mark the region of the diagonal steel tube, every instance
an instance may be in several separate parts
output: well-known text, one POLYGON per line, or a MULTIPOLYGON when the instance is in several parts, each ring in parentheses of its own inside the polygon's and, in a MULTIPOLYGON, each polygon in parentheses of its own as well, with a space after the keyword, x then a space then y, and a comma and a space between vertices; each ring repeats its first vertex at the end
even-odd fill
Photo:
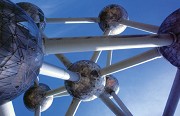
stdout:
POLYGON ((40 74, 45 75, 52 77, 59 78, 60 79, 74 81, 78 81, 79 79, 79 75, 77 73, 69 71, 70 70, 66 70, 59 67, 55 66, 52 65, 47 63, 43 63, 42 67, 40 69, 40 74))
POLYGON ((125 116, 124 112, 118 107, 117 106, 105 93, 102 93, 100 96, 100 98, 109 109, 117 116, 125 116))
POLYGON ((110 66, 112 61, 112 57, 113 51, 112 50, 108 50, 107 53, 107 59, 106 66, 110 66))
POLYGON ((72 64, 68 58, 67 58, 62 54, 56 54, 56 56, 63 64, 66 68, 70 68, 68 67, 72 65, 72 64))
POLYGON ((82 101, 76 98, 73 98, 73 99, 68 109, 68 111, 67 111, 65 116, 74 116, 81 102, 82 101))
POLYGON ((92 56, 90 60, 96 63, 97 63, 98 60, 102 52, 103 51, 95 51, 92 56))
POLYGON ((37 77, 34 82, 34 86, 38 86, 39 84, 39 77, 37 77))
POLYGON ((45 44, 44 42, 45 48, 45 53, 48 54, 66 53, 69 52, 75 52, 94 51, 109 50, 122 49, 141 48, 154 47, 158 47, 171 45, 173 43, 174 39, 172 35, 170 34, 162 34, 156 35, 158 34, 154 34, 152 35, 144 35, 120 36, 106 36, 88 37, 83 37, 73 38, 75 37, 69 38, 57 38, 45 39, 45 44), (102 38, 106 38, 107 39, 102 39, 102 38))
POLYGON ((10 101, 2 105, 0 105, 0 116, 15 116, 15 113, 14 108, 12 102, 13 101, 10 101))
POLYGON ((133 28, 144 31, 156 34, 158 32, 159 28, 158 26, 147 24, 142 23, 128 20, 124 19, 122 19, 119 23, 127 26, 133 28))
POLYGON ((53 96, 53 98, 56 98, 65 96, 69 96, 70 95, 67 91, 63 91, 65 92, 59 93, 53 96))
POLYGON ((117 93, 113 92, 110 94, 112 95, 114 99, 122 110, 127 116, 133 116, 131 113, 122 101, 116 94, 117 93))
POLYGON ((180 95, 180 69, 178 69, 173 83, 169 96, 164 110, 163 115, 164 116, 173 116, 175 112, 179 101, 180 95))
POLYGON ((66 88, 63 86, 64 87, 60 87, 56 89, 48 91, 45 93, 45 97, 53 96, 61 93, 67 92, 66 88))
POLYGON ((116 72, 120 71, 136 66, 150 61, 155 59, 160 58, 162 57, 158 51, 157 49, 153 49, 148 51, 133 57, 119 62, 106 67, 102 69, 101 68, 101 72, 100 70, 102 76, 103 76, 115 73, 116 72))
POLYGON ((67 24, 82 23, 95 23, 99 22, 99 18, 93 17, 90 17, 86 18, 46 18, 47 23, 63 23, 67 24))
MULTIPOLYGON (((100 22, 99 18, 95 17, 89 17, 85 18, 46 18, 47 23, 60 23, 69 24, 84 23, 98 23, 100 22)), ((152 33, 157 33, 159 28, 158 26, 147 24, 142 23, 128 20, 124 19, 121 19, 121 21, 119 21, 119 23, 133 28, 145 31, 152 33)))
MULTIPOLYGON (((93 54, 92 59, 91 57, 91 61, 95 62, 96 64, 98 60, 102 51, 95 51, 93 54)), ((110 34, 111 30, 106 30, 108 31, 105 31, 103 35, 106 36, 108 36, 110 34)))
POLYGON ((41 116, 41 106, 37 106, 35 109, 35 116, 41 116))

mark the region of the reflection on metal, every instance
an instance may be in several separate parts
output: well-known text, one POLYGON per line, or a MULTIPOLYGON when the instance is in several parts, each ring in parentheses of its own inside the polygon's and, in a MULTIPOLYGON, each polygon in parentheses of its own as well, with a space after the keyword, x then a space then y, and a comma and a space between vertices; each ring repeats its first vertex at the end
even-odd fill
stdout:
POLYGON ((96 64, 100 56, 102 51, 95 51, 93 54, 92 58, 91 56, 91 61, 95 62, 96 64))
POLYGON ((122 101, 117 95, 115 92, 112 92, 111 95, 112 95, 114 99, 122 110, 127 116, 133 116, 131 113, 122 101))
MULTIPOLYGON (((112 98, 112 96, 117 103, 126 116, 132 116, 132 115, 131 113, 121 100, 117 95, 117 94, 119 91, 119 85, 118 81, 115 77, 111 75, 107 75, 106 77, 106 81, 105 90, 103 94, 105 94, 101 96, 101 97, 105 95, 107 97, 112 98)), ((102 97, 101 99, 103 99, 102 97)))
MULTIPOLYGON (((167 17, 160 27, 152 25, 131 21, 128 20, 128 15, 125 9, 121 6, 113 4, 106 7, 101 11, 98 17, 83 18, 45 18, 43 11, 37 6, 31 3, 23 2, 15 4, 8 0, 0 0, 0 23, 1 27, 0 32, 0 115, 5 116, 15 116, 11 101, 25 91, 24 100, 25 106, 29 109, 35 111, 35 116, 40 116, 42 111, 44 111, 49 108, 54 98, 69 95, 73 96, 73 100, 65 116, 73 115, 74 116, 81 101, 90 101, 95 99, 98 97, 114 112, 114 114, 123 116, 126 115, 132 115, 120 99, 115 93, 119 91, 118 83, 114 77, 110 74, 130 68, 161 57, 161 53, 170 63, 179 68, 180 66, 180 40, 180 8, 167 17), (105 32, 105 36, 83 37, 59 38, 47 38, 43 32, 42 32, 45 27, 46 19, 48 23, 55 23, 59 22, 68 23, 98 23, 103 32, 105 32), (158 50, 156 48, 136 56, 111 65, 112 54, 112 50, 138 48, 146 48, 148 47, 159 47, 158 50), (37 77, 41 68, 40 74, 42 74, 66 80, 65 83, 65 87, 52 90, 46 85, 38 82, 37 77), (78 61, 72 64, 62 53, 80 52, 84 52, 87 51, 101 51, 99 52, 95 52, 91 60, 84 60, 78 61), (67 70, 45 63, 42 65, 44 55, 44 51, 47 54, 54 54, 61 53, 57 56, 61 62, 66 66, 67 70), (136 35, 114 36, 106 36, 108 35, 114 35, 119 34, 124 31, 127 27, 131 27, 152 33, 158 33, 151 35, 136 35), (97 63, 96 63, 102 50, 110 50, 107 59, 107 66, 101 69, 97 63), (120 108, 110 99, 111 94, 120 107, 120 108), (7 109, 11 110, 9 115, 7 109), (31 88, 30 86, 34 83, 35 83, 31 88)), ((178 69, 164 112, 163 116, 173 115, 179 100, 180 95, 179 76, 179 69, 178 69)))
POLYGON ((33 86, 31 87, 25 92, 23 100, 24 100, 24 103, 27 109, 32 110, 30 111, 35 111, 35 108, 39 106, 41 106, 41 112, 42 112, 48 109, 51 105, 53 101, 53 96, 51 96, 45 97, 45 92, 49 91, 51 89, 46 85, 41 83, 37 86, 33 86))
POLYGON ((45 53, 48 54, 66 53, 77 52, 94 51, 109 50, 126 49, 139 48, 158 47, 167 46, 171 45, 174 41, 174 37, 170 34, 161 34, 159 35, 154 34, 150 35, 136 35, 112 36, 104 36, 86 37, 78 37, 60 38, 56 38, 46 39, 45 42, 45 53))
POLYGON ((100 98, 104 103, 107 107, 109 107, 110 110, 117 116, 125 116, 124 112, 110 99, 107 95, 103 93, 103 94, 100 95, 100 98))
POLYGON ((66 91, 67 92, 59 93, 53 96, 53 98, 64 97, 65 96, 69 96, 69 93, 66 91))
POLYGON ((66 81, 65 82, 65 86, 70 95, 72 95, 74 97, 83 101, 90 101, 95 99, 103 92, 105 84, 105 78, 101 77, 100 74, 100 67, 95 63, 91 61, 85 60, 80 61, 76 62, 69 67, 69 69, 70 71, 79 73, 80 77, 80 80, 78 82, 66 81))
POLYGON ((112 61, 112 57, 113 51, 112 50, 108 50, 107 53, 107 59, 106 66, 110 66, 112 61))
POLYGON ((119 84, 117 79, 112 75, 107 75, 106 78, 106 84, 104 89, 106 90, 104 92, 108 95, 106 96, 111 97, 111 93, 114 92, 117 94, 119 91, 119 84))
POLYGON ((40 35, 39 30, 36 25, 29 16, 25 14, 26 13, 15 4, 9 1, 5 0, 1 0, 0 3, 1 4, 0 11, 0 23, 1 27, 0 32, 0 83, 0 104, 2 104, 15 98, 21 94, 30 87, 31 83, 32 85, 34 81, 35 80, 39 73, 39 68, 41 67, 43 58, 44 56, 42 49, 42 40, 40 35))
POLYGON ((159 28, 158 26, 146 24, 138 22, 128 20, 124 19, 122 19, 119 23, 127 26, 133 28, 147 32, 156 34, 158 32, 159 28))
POLYGON ((111 35, 116 35, 121 33, 126 29, 126 25, 123 25, 119 23, 117 23, 123 19, 128 19, 128 15, 126 11, 122 6, 113 4, 111 5, 106 6, 100 13, 99 16, 100 21, 99 24, 100 27, 103 31, 104 32, 107 30, 111 30, 111 35))
POLYGON ((112 74, 117 72, 120 71, 136 66, 150 61, 154 60, 158 58, 161 58, 161 56, 157 49, 153 49, 148 51, 133 57, 119 62, 109 66, 102 69, 101 70, 101 74, 102 76, 112 74))
POLYGON ((56 78, 63 79, 63 80, 78 81, 79 79, 79 75, 75 72, 74 72, 67 70, 61 68, 47 63, 43 63, 41 68, 40 70, 40 74, 45 75, 56 78))
MULTIPOLYGON (((95 51, 93 54, 92 59, 91 57, 91 61, 95 62, 96 64, 100 56, 102 51, 95 51)), ((109 36, 111 34, 111 30, 107 29, 109 30, 105 30, 103 35, 105 36, 109 36)))
POLYGON ((20 2, 16 4, 23 9, 33 20, 37 25, 39 29, 44 30, 46 25, 46 19, 42 10, 37 6, 31 3, 25 2, 20 2))
POLYGON ((0 105, 0 116, 16 116, 14 110, 13 105, 11 101, 8 102, 2 105, 0 105))
POLYGON ((66 89, 64 86, 53 90, 48 91, 45 93, 45 97, 48 97, 57 95, 68 91, 66 89))
POLYGON ((35 116, 41 116, 41 106, 37 106, 35 109, 35 116))
POLYGON ((47 19, 47 23, 63 23, 67 24, 74 23, 95 23, 99 22, 99 19, 94 17, 91 17, 87 18, 47 18, 46 21, 47 19))
POLYGON ((68 107, 68 111, 67 111, 65 116, 74 116, 81 102, 82 101, 76 98, 73 98, 72 102, 71 103, 69 109, 68 107))
POLYGON ((168 16, 165 20, 161 25, 158 33, 161 34, 167 33, 171 33, 174 37, 175 38, 175 42, 172 45, 168 46, 160 47, 159 50, 164 57, 172 64, 177 67, 180 67, 180 51, 179 53, 180 49, 180 26, 177 25, 180 25, 180 9, 177 10, 168 16))

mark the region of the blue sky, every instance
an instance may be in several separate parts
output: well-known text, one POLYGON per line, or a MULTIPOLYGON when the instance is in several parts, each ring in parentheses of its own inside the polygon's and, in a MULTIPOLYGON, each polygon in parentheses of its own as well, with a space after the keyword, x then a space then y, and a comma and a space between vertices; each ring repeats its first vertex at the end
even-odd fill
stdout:
MULTIPOLYGON (((127 106, 134 116, 158 116, 162 115, 167 98, 176 72, 176 68, 174 67, 164 59, 164 58, 149 62, 139 66, 114 74, 115 77, 119 80, 120 86, 120 91, 118 95, 123 101, 127 106)), ((102 8, 110 4, 118 4, 124 7, 127 11, 129 15, 129 19, 135 21, 151 24, 157 25, 159 26, 166 17, 175 10, 180 7, 180 1, 176 0, 150 0, 146 1, 142 0, 88 0, 60 0, 30 0, 32 1, 24 0, 11 0, 16 3, 21 1, 34 3, 42 9, 47 17, 97 17, 102 8)), ((102 35, 102 32, 97 24, 78 24, 74 25, 54 24, 47 24, 45 31, 48 37, 61 37, 102 35)), ((82 102, 75 116, 113 116, 114 114, 98 99, 90 102, 82 102)), ((64 97, 55 99, 51 107, 46 111, 42 113, 42 116, 63 116, 67 110, 73 97, 69 97, 64 97)), ((128 50, 118 50, 114 51, 113 56, 113 64, 121 60, 131 57, 149 49, 130 49, 128 50)), ((34 114, 26 109, 23 103, 22 95, 13 101, 16 113, 17 116, 33 116, 34 114)), ((63 85, 64 81, 40 75, 40 82, 48 84, 52 89, 59 87, 63 85)), ((64 54, 73 62, 80 60, 88 59, 92 56, 92 52, 88 52, 84 53, 76 53, 64 54)), ((44 57, 46 62, 65 68, 57 59, 54 55, 48 55, 44 57)), ((127 28, 121 35, 142 34, 146 34, 146 33, 132 29, 127 28)), ((104 67, 106 63, 106 52, 103 52, 98 62, 101 67, 104 67)), ((179 103, 175 116, 180 116, 180 105, 179 103)))

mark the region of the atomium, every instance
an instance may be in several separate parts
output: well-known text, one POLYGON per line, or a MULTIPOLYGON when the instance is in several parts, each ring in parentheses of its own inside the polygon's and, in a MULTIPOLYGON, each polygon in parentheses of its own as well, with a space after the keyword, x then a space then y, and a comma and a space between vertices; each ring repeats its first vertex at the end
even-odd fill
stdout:
POLYGON ((111 30, 111 35, 116 35, 121 33, 126 29, 126 25, 123 25, 118 22, 122 21, 124 19, 128 19, 128 15, 126 11, 122 6, 113 4, 111 5, 109 5, 102 10, 99 15, 100 22, 99 23, 100 28, 105 32, 105 31, 110 30, 111 30))
POLYGON ((175 41, 172 45, 168 46, 166 46, 159 48, 159 50, 164 57, 172 64, 177 67, 180 67, 180 51, 179 53, 180 49, 180 29, 178 25, 180 25, 180 9, 177 10, 172 13, 172 14, 167 17, 161 25, 158 32, 159 34, 166 33, 170 33, 175 37, 175 41))
POLYGON ((23 9, 33 20, 37 25, 39 29, 44 30, 44 29, 46 25, 46 19, 42 10, 37 6, 31 3, 25 2, 21 2, 16 4, 23 9))
POLYGON ((44 54, 42 50, 42 41, 41 36, 38 29, 36 25, 30 17, 21 9, 15 4, 9 1, 5 0, 1 0, 0 3, 1 4, 0 11, 0 23, 1 27, 0 34, 0 63, 1 61, 0 67, 1 71, 0 78, 0 99, 0 104, 2 104, 17 97, 30 87, 34 80, 36 79, 43 60, 44 54))
POLYGON ((38 84, 40 85, 30 87, 25 93, 24 96, 24 103, 27 108, 32 111, 35 111, 35 109, 37 106, 41 106, 41 112, 42 112, 48 109, 51 105, 53 101, 53 96, 47 97, 45 97, 45 92, 50 91, 48 90, 52 90, 46 85, 41 83, 38 84))
POLYGON ((111 94, 113 92, 115 92, 117 94, 119 91, 119 84, 117 79, 112 75, 107 75, 106 78, 105 93, 106 91, 108 95, 109 93, 109 98, 111 94))
MULTIPOLYGON (((172 64, 178 68, 176 76, 164 110, 163 116, 173 116, 179 100, 180 92, 180 79, 179 60, 180 18, 180 8, 168 16, 163 22, 160 27, 129 20, 127 11, 122 6, 114 4, 109 5, 103 8, 98 17, 84 18, 45 18, 43 11, 37 6, 31 3, 23 2, 15 4, 7 0, 0 0, 0 23, 1 27, 0 34, 0 60, 1 62, 0 67, 1 71, 0 78, 0 104, 8 103, 9 102, 21 94, 25 91, 24 98, 24 103, 27 108, 28 109, 35 112, 35 116, 40 116, 42 112, 48 109, 51 105, 54 98, 71 95, 73 99, 66 113, 66 116, 74 116, 81 102, 91 101, 98 98, 116 115, 124 116, 125 115, 132 116, 131 113, 122 101, 117 95, 119 91, 119 84, 116 78, 111 74, 125 70, 130 68, 161 57, 162 56, 172 64), (104 32, 104 36, 82 37, 56 38, 48 38, 43 31, 45 27, 46 23, 98 23, 100 28, 104 32), (138 48, 147 48, 149 47, 155 47, 155 48, 125 60, 112 64, 112 50, 138 48), (38 82, 37 78, 38 74, 59 78, 64 80, 64 86, 52 90, 46 85, 38 82), (89 60, 81 60, 73 63, 62 53, 79 52, 85 52, 88 51, 95 51, 89 60), (45 54, 55 54, 67 69, 65 69, 43 62, 43 58, 45 54), (128 27, 130 27, 144 31, 149 32, 154 34, 140 35, 126 35, 120 36, 116 34, 122 33, 128 27), (107 63, 105 67, 100 68, 97 62, 102 51, 108 52, 107 59, 107 63), (117 36, 108 36, 110 35, 115 35, 117 36)), ((3 116, 7 116, 7 110, 1 110, 1 108, 5 106, 1 105, 0 110, 3 116)))
POLYGON ((80 78, 78 82, 66 81, 65 82, 65 86, 68 92, 74 97, 84 101, 89 101, 93 100, 99 96, 104 90, 105 82, 105 78, 100 76, 100 67, 95 63, 91 61, 85 60, 81 60, 83 61, 79 61, 71 65, 68 70, 75 72, 80 74, 80 78))

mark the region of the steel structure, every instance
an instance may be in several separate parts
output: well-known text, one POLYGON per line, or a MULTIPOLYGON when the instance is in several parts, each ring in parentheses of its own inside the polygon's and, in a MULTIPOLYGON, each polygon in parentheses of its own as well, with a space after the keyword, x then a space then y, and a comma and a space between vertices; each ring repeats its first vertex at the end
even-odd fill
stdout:
POLYGON ((8 0, 0 0, 0 23, 1 27, 0 34, 1 69, 0 80, 0 108, 1 116, 13 116, 15 115, 11 101, 25 91, 24 98, 24 103, 27 108, 35 112, 34 116, 40 116, 42 112, 48 109, 51 105, 54 98, 71 95, 73 99, 66 113, 66 116, 74 116, 81 102, 90 101, 99 98, 115 115, 122 116, 132 116, 132 114, 118 96, 119 86, 117 79, 112 74, 162 57, 166 58, 171 64, 177 67, 177 73, 162 116, 173 116, 179 100, 180 94, 180 73, 179 68, 180 64, 179 59, 179 51, 180 47, 179 43, 180 35, 180 9, 178 9, 168 16, 163 22, 160 27, 128 20, 128 15, 125 9, 121 6, 113 4, 107 6, 100 12, 99 17, 81 18, 45 18, 43 11, 35 5, 31 3, 23 2, 15 4, 8 0), (104 34, 103 36, 60 38, 47 38, 43 31, 47 22, 48 23, 98 23, 104 34), (112 55, 112 50, 120 49, 141 48, 146 48, 151 47, 152 49, 146 52, 125 60, 112 64, 111 65, 112 55), (46 85, 38 82, 38 74, 45 75, 65 80, 64 86, 52 90, 46 85), (81 60, 73 63, 61 53, 80 52, 84 52, 86 51, 95 51, 90 60, 81 60), (67 69, 65 69, 43 62, 43 56, 46 54, 55 54, 67 69), (152 33, 148 35, 137 35, 117 36, 121 33, 128 27, 138 29, 152 33), (100 68, 97 62, 101 53, 104 49, 108 51, 106 67, 100 68), (110 99, 113 97, 117 104, 110 99))

